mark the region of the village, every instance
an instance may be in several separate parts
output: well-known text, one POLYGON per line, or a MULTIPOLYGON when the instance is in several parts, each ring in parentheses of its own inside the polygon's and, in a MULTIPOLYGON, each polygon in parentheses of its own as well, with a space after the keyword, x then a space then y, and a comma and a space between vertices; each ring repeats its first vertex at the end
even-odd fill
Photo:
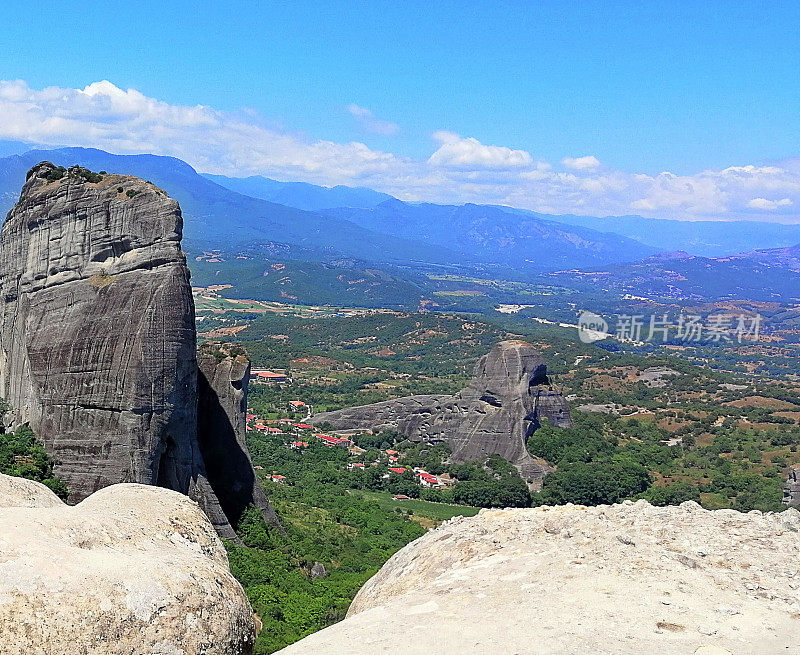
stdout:
MULTIPOLYGON (((368 450, 357 445, 354 441, 356 433, 348 431, 337 434, 326 434, 318 431, 317 427, 301 421, 309 420, 313 413, 312 407, 300 400, 292 400, 287 403, 287 411, 296 415, 304 415, 303 420, 290 418, 264 419, 255 414, 249 407, 246 416, 246 432, 281 437, 286 448, 295 451, 302 451, 316 444, 328 448, 345 448, 349 454, 346 469, 350 471, 366 470, 371 467, 385 466, 386 470, 380 478, 390 480, 393 476, 411 478, 420 488, 437 489, 445 489, 454 486, 458 480, 448 473, 437 475, 431 473, 418 466, 405 466, 402 462, 406 455, 392 448, 378 449, 379 455, 370 461, 364 461, 368 450)), ((291 480, 275 471, 268 474, 261 474, 271 481, 282 484, 291 484, 291 480)), ((254 376, 254 381, 260 379, 274 383, 279 375, 270 371, 259 371, 254 376)), ((411 499, 407 494, 394 494, 392 499, 400 501, 411 499)), ((254 468, 258 471, 264 471, 264 467, 257 464, 254 468)))

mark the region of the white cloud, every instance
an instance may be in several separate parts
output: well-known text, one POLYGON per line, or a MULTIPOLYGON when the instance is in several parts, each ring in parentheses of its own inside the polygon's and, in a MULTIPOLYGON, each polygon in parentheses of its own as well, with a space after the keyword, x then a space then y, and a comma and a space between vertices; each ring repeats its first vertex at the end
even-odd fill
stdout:
POLYGON ((600 167, 600 162, 595 156, 581 156, 583 157, 574 158, 566 157, 561 160, 562 165, 573 170, 584 171, 594 171, 600 167))
POLYGON ((784 207, 788 207, 793 205, 792 199, 786 198, 778 200, 770 200, 763 198, 754 198, 747 203, 748 207, 755 209, 769 211, 773 211, 784 207))
MULTIPOLYGON (((434 133, 435 149, 427 160, 413 159, 369 148, 366 144, 315 140, 278 128, 253 111, 227 112, 202 105, 190 106, 172 105, 131 89, 123 90, 104 80, 80 89, 58 88, 32 89, 23 81, 0 81, 0 137, 45 145, 98 147, 119 154, 148 152, 179 157, 201 171, 238 176, 261 174, 285 180, 300 180, 323 185, 346 184, 371 187, 407 200, 454 203, 473 202, 511 205, 547 213, 575 213, 595 215, 625 214, 633 211, 651 217, 689 219, 743 217, 800 222, 800 215, 792 211, 800 202, 800 158, 767 166, 741 165, 683 175, 666 172, 654 175, 608 170, 593 156, 562 159, 567 171, 556 171, 524 150, 486 144, 445 130, 434 133)), ((371 121, 386 132, 392 130, 368 110, 352 104, 348 111, 367 128, 371 121)))
POLYGON ((507 147, 486 145, 474 138, 464 138, 449 131, 438 131, 433 134, 433 138, 440 143, 440 147, 431 155, 427 162, 433 166, 452 168, 506 169, 524 167, 532 165, 534 160, 529 153, 523 150, 513 150, 507 147))
POLYGON ((342 183, 359 176, 386 169, 398 160, 394 155, 374 150, 359 142, 343 144, 326 141, 308 141, 297 135, 277 131, 252 115, 220 111, 203 105, 191 106, 172 105, 149 97, 133 89, 123 90, 107 81, 94 83, 83 89, 46 88, 39 91, 31 89, 22 81, 0 82, 0 138, 15 139, 47 145, 73 145, 97 147, 119 153, 152 153, 176 156, 207 172, 245 175, 266 171, 289 178, 300 178, 319 183, 342 183))
POLYGON ((349 104, 347 110, 366 131, 386 136, 391 136, 395 134, 399 131, 399 126, 395 123, 378 119, 374 117, 372 111, 354 104, 349 104))

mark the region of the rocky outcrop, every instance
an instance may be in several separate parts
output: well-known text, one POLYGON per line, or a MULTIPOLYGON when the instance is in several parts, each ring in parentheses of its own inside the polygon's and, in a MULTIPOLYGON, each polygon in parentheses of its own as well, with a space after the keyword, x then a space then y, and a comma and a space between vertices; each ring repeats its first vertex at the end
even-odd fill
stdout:
POLYGON ((740 513, 731 510, 707 511, 691 501, 678 507, 654 507, 643 501, 588 508, 571 506, 481 511, 477 517, 453 519, 397 552, 357 594, 346 619, 279 652, 283 655, 374 655, 379 654, 408 655, 431 652, 561 655, 566 653, 716 655, 768 655, 795 650, 800 619, 800 513, 792 509, 780 514, 740 513))
POLYGON ((110 175, 91 183, 75 168, 54 179, 60 171, 46 162, 30 170, 19 201, 6 218, 0 239, 0 394, 12 405, 14 421, 30 423, 58 463, 58 475, 66 480, 76 501, 104 486, 123 481, 157 484, 186 492, 196 473, 196 373, 194 316, 188 269, 180 248, 181 214, 177 203, 156 187, 136 178, 110 175))
POLYGON ((408 397, 360 407, 319 414, 313 420, 331 424, 337 429, 369 428, 374 429, 395 429, 413 441, 446 442, 452 447, 452 461, 459 462, 480 459, 492 454, 498 454, 515 464, 523 476, 532 482, 540 481, 549 470, 545 462, 531 458, 525 447, 526 440, 541 424, 545 417, 555 426, 568 427, 572 425, 567 404, 562 395, 553 389, 548 378, 546 364, 536 347, 522 341, 505 341, 498 344, 477 363, 472 382, 455 396, 428 395, 408 397))
POLYGON ((242 440, 244 416, 242 395, 250 365, 233 358, 227 369, 205 366, 198 382, 194 307, 185 257, 180 246, 182 219, 178 203, 152 184, 134 177, 94 173, 78 167, 64 170, 44 161, 30 170, 19 200, 0 231, 0 393, 13 407, 7 418, 12 423, 29 423, 55 461, 55 473, 67 482, 73 503, 110 484, 132 482, 161 486, 187 494, 198 502, 223 537, 236 538, 231 525, 240 517, 242 504, 252 501, 267 512, 269 505, 258 486, 242 440), (202 430, 198 441, 198 392, 201 396, 202 430), (206 473, 206 462, 213 463, 212 481, 206 473), (220 465, 232 465, 232 473, 219 472, 220 465))
POLYGON ((255 637, 254 618, 244 591, 229 571, 226 553, 212 526, 193 501, 170 490, 134 484, 113 485, 95 493, 73 507, 65 505, 48 489, 38 483, 0 477, 0 649, 4 655, 43 655, 75 653, 98 655, 129 655, 135 653, 167 655, 247 655, 252 653, 255 637))
POLYGON ((250 362, 241 347, 221 342, 209 342, 200 347, 197 354, 198 372, 198 441, 206 468, 207 477, 219 500, 224 514, 232 524, 236 525, 247 507, 252 505, 260 509, 265 520, 269 523, 278 526, 278 519, 254 471, 246 443, 246 417, 248 382, 250 375, 250 362))

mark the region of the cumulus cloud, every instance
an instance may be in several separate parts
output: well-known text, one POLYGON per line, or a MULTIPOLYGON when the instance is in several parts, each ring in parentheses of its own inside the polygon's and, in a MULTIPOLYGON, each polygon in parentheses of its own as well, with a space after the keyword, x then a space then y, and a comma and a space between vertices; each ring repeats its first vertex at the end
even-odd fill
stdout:
POLYGON ((438 131, 433 134, 433 139, 441 145, 428 159, 428 163, 434 166, 451 168, 510 169, 529 166, 533 164, 533 159, 529 153, 523 150, 515 150, 501 146, 485 145, 473 137, 465 138, 448 131, 438 131))
POLYGON ((573 170, 584 171, 596 171, 600 166, 600 162, 595 156, 584 156, 575 158, 566 157, 561 160, 562 165, 573 170))
POLYGON ((793 205, 791 198, 785 198, 778 200, 771 200, 763 198, 754 198, 747 203, 748 207, 755 209, 769 211, 773 211, 784 207, 788 207, 793 205))
POLYGON ((378 134, 384 136, 391 136, 395 134, 399 131, 399 126, 395 123, 378 119, 374 116, 371 110, 359 106, 355 104, 349 104, 347 110, 366 131, 378 134))
MULTIPOLYGON (((800 201, 800 158, 765 166, 741 165, 683 175, 667 172, 651 175, 609 170, 591 155, 561 160, 566 170, 557 171, 525 150, 481 143, 478 139, 444 131, 434 133, 434 151, 426 161, 373 149, 360 142, 342 143, 313 139, 278 128, 253 111, 227 112, 203 105, 187 106, 166 103, 133 89, 124 90, 105 80, 80 89, 58 88, 32 89, 23 81, 0 81, 0 138, 46 145, 96 147, 122 154, 146 152, 179 157, 201 171, 236 176, 262 174, 284 180, 297 180, 326 185, 345 184, 368 186, 404 199, 449 203, 473 202, 509 205, 547 213, 610 215, 636 212, 651 217, 690 219, 743 217, 800 222, 793 210, 800 201)), ((390 133, 394 125, 375 118, 369 110, 353 105, 347 109, 365 128, 390 133)))
POLYGON ((47 88, 35 91, 22 81, 0 82, 0 138, 15 139, 47 145, 68 145, 97 147, 119 153, 152 153, 176 156, 207 172, 241 175, 270 171, 274 174, 324 183, 342 183, 359 176, 386 169, 396 163, 397 158, 391 154, 373 150, 358 142, 343 144, 322 140, 310 142, 297 135, 276 131, 251 113, 223 112, 203 105, 189 106, 172 105, 146 96, 135 89, 122 90, 108 81, 93 83, 83 89, 47 88))

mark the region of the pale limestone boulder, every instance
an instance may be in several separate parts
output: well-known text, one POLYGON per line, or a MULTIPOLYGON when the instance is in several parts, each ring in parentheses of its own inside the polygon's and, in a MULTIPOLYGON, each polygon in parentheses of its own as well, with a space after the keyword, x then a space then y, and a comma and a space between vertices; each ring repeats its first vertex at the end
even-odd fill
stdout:
POLYGON ((800 629, 800 515, 794 509, 777 515, 743 514, 730 510, 706 511, 694 502, 663 509, 641 502, 591 508, 573 506, 483 511, 475 518, 456 518, 398 551, 359 592, 345 620, 280 651, 284 655, 420 655, 428 653, 550 655, 589 653, 596 655, 771 655, 796 651, 800 629))
POLYGON ((247 655, 252 653, 255 637, 254 616, 242 588, 229 571, 227 555, 211 524, 195 502, 175 491, 137 484, 115 484, 96 492, 74 507, 65 505, 42 485, 0 475, 0 652, 4 655, 247 655))

